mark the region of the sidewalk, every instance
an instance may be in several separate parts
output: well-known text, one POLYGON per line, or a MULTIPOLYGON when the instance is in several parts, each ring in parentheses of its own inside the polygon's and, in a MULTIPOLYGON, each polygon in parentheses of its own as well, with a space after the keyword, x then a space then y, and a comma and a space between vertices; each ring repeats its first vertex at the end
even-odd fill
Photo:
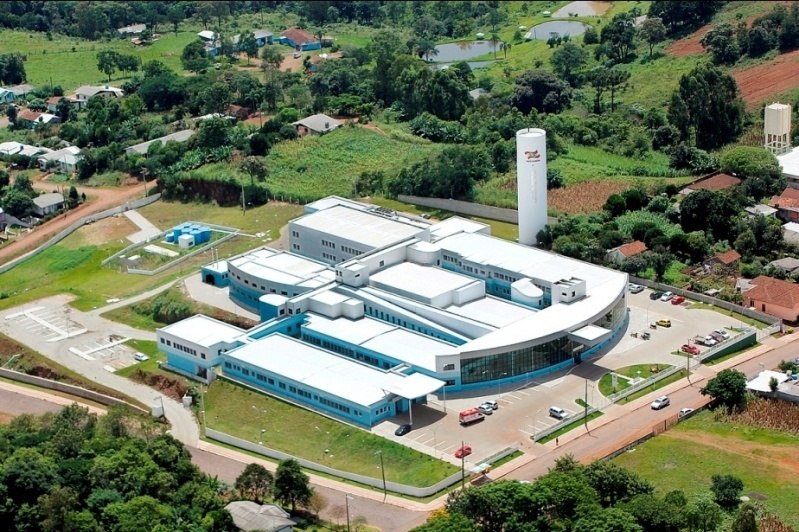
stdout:
POLYGON ((80 398, 64 397, 52 391, 44 391, 40 389, 28 387, 11 383, 4 381, 0 381, 0 389, 37 399, 62 406, 68 406, 74 403, 84 407, 88 408, 90 413, 100 415, 106 414, 106 409, 98 407, 81 402, 80 398))

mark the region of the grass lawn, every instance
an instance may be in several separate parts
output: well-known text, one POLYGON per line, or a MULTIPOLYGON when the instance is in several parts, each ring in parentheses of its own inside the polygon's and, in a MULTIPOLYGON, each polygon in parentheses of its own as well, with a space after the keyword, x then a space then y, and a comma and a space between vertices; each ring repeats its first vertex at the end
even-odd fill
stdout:
MULTIPOLYGON (((59 293, 71 293, 78 297, 73 305, 83 311, 101 306, 109 299, 129 297, 181 277, 210 260, 210 254, 202 253, 185 261, 174 268, 153 276, 126 274, 100 265, 101 261, 125 247, 128 242, 118 239, 99 245, 84 245, 84 233, 93 231, 93 226, 87 226, 72 234, 65 240, 3 274, 3 287, 8 297, 0 300, 0 310, 59 293)), ((205 204, 173 204, 166 202, 157 202, 139 211, 158 227, 168 227, 187 220, 195 220, 241 228, 244 232, 271 231, 272 238, 277 238, 280 230, 289 220, 300 215, 303 210, 298 206, 273 203, 249 210, 244 216, 238 208, 220 208, 205 204)), ((225 258, 267 242, 251 238, 237 237, 218 246, 220 258, 225 258)))
MULTIPOLYGON (((579 427, 584 426, 586 422, 585 419, 578 419, 564 426, 558 430, 542 438, 537 440, 537 442, 543 444, 553 440, 566 433, 579 427)), ((603 415, 602 411, 596 411, 588 415, 588 420, 589 422, 603 415)))
MULTIPOLYGON (((25 66, 29 83, 35 86, 48 85, 61 85, 66 93, 72 91, 81 85, 108 83, 108 77, 98 70, 96 55, 100 50, 112 50, 141 58, 142 64, 155 58, 177 72, 183 72, 180 57, 183 48, 197 37, 194 31, 180 31, 177 36, 171 32, 166 32, 164 25, 160 39, 145 47, 135 47, 126 39, 117 39, 105 41, 92 41, 55 34, 48 40, 45 33, 8 30, 0 30, 0 53, 23 52, 28 56, 25 66)), ((111 84, 119 86, 126 77, 122 77, 118 71, 112 76, 111 84)))
POLYGON ((124 343, 135 350, 150 356, 149 360, 135 364, 119 370, 114 373, 124 377, 130 377, 137 369, 151 373, 158 373, 160 372, 173 378, 177 376, 176 374, 167 372, 160 370, 159 363, 166 363, 166 356, 158 350, 156 341, 142 340, 129 340, 124 343))
POLYGON ((686 308, 691 309, 698 309, 711 310, 729 316, 733 320, 739 322, 738 325, 742 322, 758 329, 766 328, 767 324, 735 312, 724 309, 720 307, 699 302, 695 302, 686 308))
POLYGON ((613 387, 613 383, 610 371, 601 377, 598 385, 600 393, 604 396, 608 396, 623 390, 631 386, 629 380, 621 377, 617 378, 617 385, 615 389, 613 387))
POLYGON ((703 362, 704 365, 709 365, 711 366, 730 359, 739 355, 744 352, 759 346, 762 344, 759 342, 755 342, 755 343, 742 349, 738 350, 704 361, 703 362))
POLYGON ((455 466, 391 441, 244 387, 222 380, 218 380, 211 384, 204 396, 207 423, 209 427, 249 441, 261 442, 268 447, 335 468, 380 479, 378 451, 383 453, 386 480, 414 486, 428 486, 456 472, 455 466))
POLYGON ((686 370, 683 369, 676 373, 660 380, 624 398, 624 402, 628 402, 634 400, 649 394, 674 382, 676 382, 687 376, 686 370))
POLYGON ((682 490, 689 498, 709 490, 712 474, 730 474, 741 478, 744 484, 744 494, 756 499, 761 499, 765 507, 793 527, 799 526, 799 514, 796 510, 796 502, 799 497, 799 483, 796 476, 797 463, 796 454, 799 437, 788 434, 715 420, 714 412, 701 412, 666 432, 640 445, 633 451, 625 453, 614 459, 617 464, 635 471, 654 484, 661 495, 671 490, 682 490))

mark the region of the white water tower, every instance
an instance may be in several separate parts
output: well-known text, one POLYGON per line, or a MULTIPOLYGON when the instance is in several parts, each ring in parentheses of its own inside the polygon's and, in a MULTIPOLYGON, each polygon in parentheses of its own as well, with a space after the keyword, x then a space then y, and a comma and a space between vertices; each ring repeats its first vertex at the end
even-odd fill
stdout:
POLYGON ((526 245, 534 245, 537 241, 536 234, 547 225, 547 178, 546 133, 544 129, 529 128, 517 131, 516 137, 517 153, 517 179, 519 243, 526 245))
POLYGON ((764 126, 764 136, 765 138, 764 147, 769 150, 776 156, 790 151, 791 109, 790 105, 778 103, 774 103, 765 107, 764 126))

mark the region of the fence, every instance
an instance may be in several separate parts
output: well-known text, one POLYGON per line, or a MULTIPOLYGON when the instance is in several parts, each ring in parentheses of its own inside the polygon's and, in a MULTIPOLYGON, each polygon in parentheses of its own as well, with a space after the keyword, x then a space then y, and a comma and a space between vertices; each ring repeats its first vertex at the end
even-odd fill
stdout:
POLYGON ((76 386, 39 377, 3 368, 0 368, 0 376, 16 381, 62 392, 87 399, 108 406, 126 406, 149 414, 148 411, 119 399, 76 386))
MULTIPOLYGON (((432 208, 444 210, 451 212, 505 222, 514 224, 518 224, 518 212, 514 209, 496 207, 464 201, 450 199, 434 198, 405 195, 398 195, 397 199, 402 202, 432 208)), ((551 225, 557 223, 557 219, 549 216, 547 223, 551 225)))
MULTIPOLYGON (((380 479, 352 473, 336 469, 275 450, 206 427, 205 433, 208 438, 278 460, 295 459, 303 468, 334 476, 376 488, 383 489, 383 481, 380 479)), ((385 484, 386 489, 393 492, 420 498, 433 495, 454 484, 461 481, 463 472, 459 471, 431 486, 425 487, 415 487, 388 481, 385 484)), ((377 460, 374 465, 378 467, 377 460)), ((516 448, 509 452, 515 452, 516 448)))
POLYGON ((0 274, 5 273, 23 262, 37 255, 52 246, 56 244, 78 229, 87 224, 104 219, 108 217, 151 204, 160 199, 161 194, 157 193, 146 197, 138 199, 110 209, 81 218, 54 236, 49 240, 35 249, 27 253, 0 266, 0 274))

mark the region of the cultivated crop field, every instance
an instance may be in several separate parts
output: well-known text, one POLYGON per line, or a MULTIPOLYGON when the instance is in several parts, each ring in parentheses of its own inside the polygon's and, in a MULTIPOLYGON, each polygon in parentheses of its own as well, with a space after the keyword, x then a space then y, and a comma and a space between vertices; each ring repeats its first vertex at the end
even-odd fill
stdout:
MULTIPOLYGON (((799 497, 799 458, 796 453, 799 435, 749 426, 709 411, 700 413, 615 459, 618 464, 636 471, 655 485, 660 494, 676 489, 683 491, 690 497, 709 490, 712 474, 730 474, 741 478, 744 484, 744 494, 762 503, 766 508, 792 526, 799 526, 799 514, 796 510, 796 502, 799 497)), ((756 406, 752 416, 760 417, 760 407, 756 406)))

